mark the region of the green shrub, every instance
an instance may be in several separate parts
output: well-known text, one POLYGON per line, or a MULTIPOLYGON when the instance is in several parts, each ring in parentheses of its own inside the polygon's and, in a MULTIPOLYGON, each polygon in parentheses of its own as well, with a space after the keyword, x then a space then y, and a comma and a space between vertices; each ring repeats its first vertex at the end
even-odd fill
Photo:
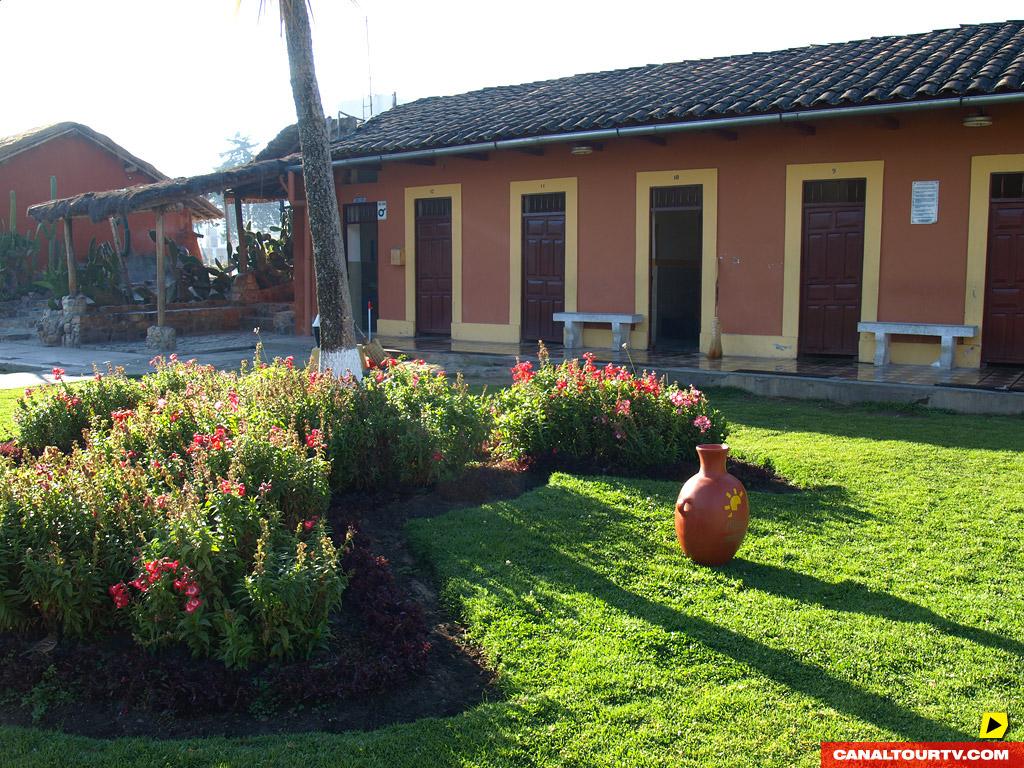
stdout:
POLYGON ((172 357, 153 359, 154 372, 135 382, 116 372, 73 386, 61 380, 25 397, 19 417, 20 443, 38 454, 25 460, 0 459, 0 630, 40 627, 80 636, 124 628, 144 647, 184 644, 196 655, 218 657, 231 666, 310 653, 329 636, 329 614, 338 606, 347 581, 326 519, 331 490, 426 484, 457 474, 467 462, 482 455, 491 415, 459 378, 453 382, 424 364, 391 362, 361 384, 295 368, 289 358, 228 373, 172 357))
POLYGON ((531 362, 520 362, 512 369, 514 385, 494 395, 495 423, 491 438, 493 456, 548 465, 631 472, 662 472, 694 458, 696 444, 723 442, 728 431, 722 414, 710 407, 706 397, 695 388, 684 389, 646 372, 638 376, 615 364, 597 367, 592 354, 557 365, 551 364, 543 347, 540 366, 535 370, 531 362))
POLYGON ((119 410, 135 408, 142 395, 140 383, 125 377, 122 370, 111 370, 105 375, 97 372, 92 380, 70 384, 63 380, 64 369, 54 368, 53 373, 57 383, 27 390, 14 415, 19 444, 35 453, 50 445, 67 452, 74 443, 81 441, 82 433, 95 418, 104 426, 110 426, 112 413, 119 410))

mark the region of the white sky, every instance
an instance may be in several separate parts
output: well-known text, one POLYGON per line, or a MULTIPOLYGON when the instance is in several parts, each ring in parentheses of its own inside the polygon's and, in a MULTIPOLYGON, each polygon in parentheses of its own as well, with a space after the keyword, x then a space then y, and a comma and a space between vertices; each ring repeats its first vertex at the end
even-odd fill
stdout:
MULTIPOLYGON (((368 88, 368 62, 364 18, 368 18, 374 92, 398 93, 399 101, 590 71, 904 33, 1024 17, 1021 1, 907 0, 704 2, 689 0, 631 0, 624 2, 573 0, 313 0, 315 59, 325 110, 356 112, 368 88)), ((204 172, 217 165, 227 137, 240 130, 262 145, 295 119, 284 44, 275 13, 258 16, 259 0, 188 0, 0 0, 0 136, 64 119, 87 123, 172 176, 204 172)))

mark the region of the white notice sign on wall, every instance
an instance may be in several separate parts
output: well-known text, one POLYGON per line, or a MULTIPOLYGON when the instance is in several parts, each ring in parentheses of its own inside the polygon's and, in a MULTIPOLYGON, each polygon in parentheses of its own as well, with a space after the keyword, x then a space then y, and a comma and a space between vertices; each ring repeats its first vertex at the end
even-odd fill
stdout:
POLYGON ((912 181, 912 189, 911 224, 933 224, 937 222, 938 216, 939 192, 939 181, 912 181))
POLYGON ((376 205, 377 207, 377 219, 381 221, 386 220, 388 211, 387 201, 377 201, 376 205))

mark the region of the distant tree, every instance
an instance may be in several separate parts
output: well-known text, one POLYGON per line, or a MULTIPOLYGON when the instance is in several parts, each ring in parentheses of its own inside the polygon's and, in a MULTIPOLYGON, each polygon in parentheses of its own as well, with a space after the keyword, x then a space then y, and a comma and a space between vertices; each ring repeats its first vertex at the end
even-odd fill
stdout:
MULTIPOLYGON (((259 146, 247 136, 236 131, 233 137, 227 137, 228 149, 218 154, 222 161, 215 171, 222 171, 251 162, 255 156, 254 150, 259 146)), ((280 205, 274 201, 264 203, 243 203, 243 217, 245 221, 252 221, 254 230, 267 231, 272 227, 280 225, 280 205)), ((210 201, 223 210, 224 206, 223 195, 213 194, 209 196, 210 201)), ((234 219, 232 219, 232 228, 233 240, 238 240, 234 219)))

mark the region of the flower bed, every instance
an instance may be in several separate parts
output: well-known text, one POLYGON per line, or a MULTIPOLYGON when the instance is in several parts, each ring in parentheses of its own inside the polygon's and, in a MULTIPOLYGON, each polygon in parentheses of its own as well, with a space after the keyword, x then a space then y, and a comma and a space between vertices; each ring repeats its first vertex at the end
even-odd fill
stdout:
POLYGON ((724 442, 728 429, 721 413, 711 408, 705 395, 694 388, 683 389, 645 371, 639 376, 616 364, 596 365, 592 354, 554 366, 542 347, 538 369, 529 362, 519 362, 512 370, 513 386, 496 394, 493 410, 495 421, 491 450, 497 457, 572 469, 579 468, 637 473, 661 472, 693 457, 696 444, 724 442))
POLYGON ((340 560, 347 538, 329 527, 325 515, 332 490, 427 484, 457 474, 467 461, 480 456, 490 424, 480 399, 422 363, 390 363, 362 385, 296 368, 290 358, 229 373, 173 358, 154 358, 155 372, 135 382, 115 371, 73 388, 62 381, 26 395, 18 420, 24 456, 0 460, 0 630, 59 629, 63 635, 81 637, 126 630, 143 648, 184 645, 195 655, 219 659, 230 667, 244 667, 257 660, 305 657, 325 644, 331 612, 339 606, 348 579, 340 560))
MULTIPOLYGON (((473 395, 461 381, 418 361, 385 360, 360 383, 295 367, 292 358, 255 364, 230 373, 174 358, 153 358, 154 372, 136 381, 115 370, 69 386, 56 368, 56 383, 25 394, 18 416, 19 443, 0 457, 0 631, 47 632, 91 642, 106 635, 129 635, 141 649, 178 648, 238 670, 265 661, 292 662, 324 648, 350 578, 366 578, 368 561, 348 555, 352 531, 333 530, 327 517, 332 494, 456 483, 470 461, 650 474, 692 459, 696 443, 723 441, 727 425, 701 392, 614 365, 597 366, 592 355, 553 366, 542 347, 541 364, 519 363, 513 370, 513 385, 489 398, 473 395)), ((358 597, 368 635, 391 632, 392 618, 374 609, 374 598, 358 597)), ((415 620, 395 637, 416 637, 415 620)), ((417 638, 406 649, 411 656, 424 652, 417 638)), ((400 643, 387 646, 390 656, 405 654, 400 643)))

